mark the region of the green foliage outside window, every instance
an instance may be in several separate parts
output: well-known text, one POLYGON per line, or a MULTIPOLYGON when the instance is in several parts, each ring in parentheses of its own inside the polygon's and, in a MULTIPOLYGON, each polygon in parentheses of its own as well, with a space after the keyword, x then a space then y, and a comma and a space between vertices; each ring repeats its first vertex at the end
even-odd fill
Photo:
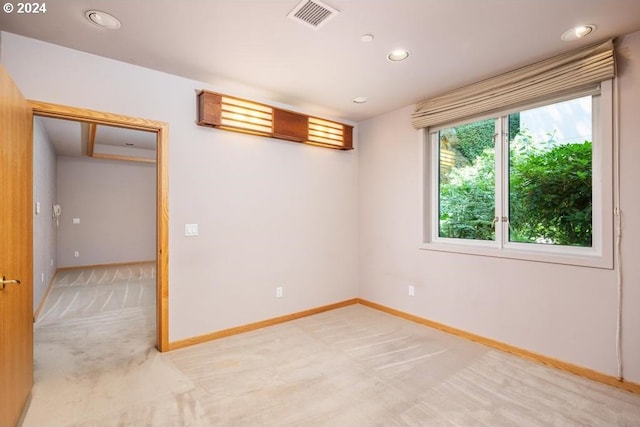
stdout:
MULTIPOLYGON (((509 241, 519 242, 591 247, 592 241, 592 144, 589 140, 582 143, 557 144, 553 135, 549 135, 547 141, 536 141, 524 130, 519 132, 519 115, 509 115, 510 135, 515 135, 510 141, 509 177, 509 241)), ((455 152, 455 167, 444 170, 441 163, 439 204, 440 220, 439 236, 444 237, 483 240, 495 240, 494 218, 495 214, 495 151, 493 147, 495 120, 485 120, 447 130, 445 149, 455 152)))
POLYGON ((459 126, 441 131, 441 157, 439 210, 440 214, 439 235, 443 237, 482 240, 495 240, 495 229, 493 221, 495 213, 495 178, 494 147, 495 119, 488 119, 459 126), (442 150, 452 152, 455 160, 453 165, 442 165, 442 150))
POLYGON ((582 143, 574 143, 555 146, 547 151, 523 156, 514 156, 511 167, 510 222, 510 240, 520 242, 548 243, 559 245, 591 247, 592 243, 592 144, 589 140, 582 143))
POLYGON ((495 213, 495 176, 494 153, 493 148, 487 148, 476 156, 472 164, 461 168, 455 167, 448 173, 447 180, 440 185, 440 237, 485 240, 492 240, 496 237, 493 221, 495 213))
POLYGON ((477 157, 482 155, 485 150, 489 149, 493 150, 495 129, 494 120, 490 119, 457 126, 455 129, 455 134, 457 138, 457 148, 463 158, 470 162, 474 162, 477 157))

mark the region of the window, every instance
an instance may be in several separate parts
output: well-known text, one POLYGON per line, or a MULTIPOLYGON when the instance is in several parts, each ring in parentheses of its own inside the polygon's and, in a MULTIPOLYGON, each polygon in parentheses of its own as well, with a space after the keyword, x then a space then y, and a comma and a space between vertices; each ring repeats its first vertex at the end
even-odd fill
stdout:
POLYGON ((579 93, 497 114, 431 128, 424 131, 421 144, 424 149, 424 233, 423 248, 486 255, 612 268, 612 122, 611 81, 602 82, 600 90, 579 93))

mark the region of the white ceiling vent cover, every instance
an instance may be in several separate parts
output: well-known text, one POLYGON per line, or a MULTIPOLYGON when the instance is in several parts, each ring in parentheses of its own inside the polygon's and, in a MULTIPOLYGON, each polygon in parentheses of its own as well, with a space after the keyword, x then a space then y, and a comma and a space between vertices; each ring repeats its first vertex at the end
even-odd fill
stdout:
POLYGON ((340 13, 339 11, 318 0, 302 0, 287 16, 288 18, 301 23, 315 30, 317 30, 323 26, 335 16, 340 13))

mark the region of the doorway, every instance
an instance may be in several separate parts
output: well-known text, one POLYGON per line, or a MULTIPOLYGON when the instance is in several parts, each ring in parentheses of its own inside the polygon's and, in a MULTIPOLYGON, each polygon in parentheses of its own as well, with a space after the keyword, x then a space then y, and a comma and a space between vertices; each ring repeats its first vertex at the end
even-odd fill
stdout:
POLYGON ((38 116, 75 121, 88 124, 95 136, 95 130, 99 125, 152 132, 156 135, 156 268, 156 347, 160 352, 168 351, 168 228, 168 124, 162 122, 66 106, 35 101, 28 101, 34 116, 38 116))

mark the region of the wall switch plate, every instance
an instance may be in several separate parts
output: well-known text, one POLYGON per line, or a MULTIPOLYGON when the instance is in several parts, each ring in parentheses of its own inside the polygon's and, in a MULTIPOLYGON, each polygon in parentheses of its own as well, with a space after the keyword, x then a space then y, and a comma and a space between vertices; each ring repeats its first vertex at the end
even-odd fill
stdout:
POLYGON ((415 286, 413 285, 409 285, 408 288, 408 295, 411 296, 415 296, 415 286))
POLYGON ((75 225, 80 224, 80 218, 73 218, 72 223, 75 225))
POLYGON ((277 287, 276 290, 276 297, 279 298, 283 297, 283 287, 277 287))
POLYGON ((36 202, 35 213, 38 214, 41 212, 41 206, 40 202, 36 202))
POLYGON ((185 236, 197 236, 198 234, 198 224, 185 224, 185 236))

